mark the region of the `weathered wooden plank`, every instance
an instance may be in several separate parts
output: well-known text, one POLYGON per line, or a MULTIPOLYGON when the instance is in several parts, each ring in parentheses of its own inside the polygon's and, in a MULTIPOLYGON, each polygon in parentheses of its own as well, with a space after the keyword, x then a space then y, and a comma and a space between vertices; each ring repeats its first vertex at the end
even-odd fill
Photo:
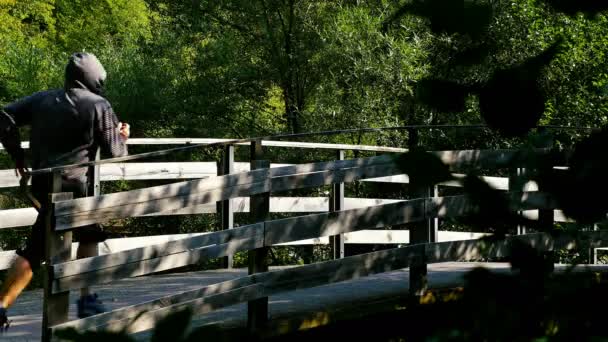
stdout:
MULTIPOLYGON (((410 243, 409 236, 409 230, 362 230, 344 234, 344 243, 349 244, 405 244, 410 243)), ((486 236, 493 235, 489 233, 461 232, 445 231, 438 231, 438 242, 456 241, 470 239, 477 239, 486 236)), ((308 239, 278 244, 275 246, 286 246, 312 244, 328 244, 329 240, 328 237, 318 237, 320 238, 308 239)))
MULTIPOLYGON (((334 212, 345 210, 345 190, 344 183, 336 183, 332 185, 330 194, 329 211, 334 212)), ((330 236, 329 241, 330 246, 333 259, 337 259, 345 257, 345 253, 344 234, 339 234, 334 236, 330 236)), ((345 155, 343 150, 336 151, 336 156, 337 160, 345 160, 345 155)))
MULTIPOLYGON (((553 213, 554 215, 554 221, 557 222, 567 222, 571 223, 576 221, 567 217, 563 212, 563 211, 555 209, 553 213)), ((529 219, 534 220, 538 220, 539 216, 539 214, 538 210, 526 210, 524 211, 523 212, 523 216, 529 219)))
MULTIPOLYGON (((407 149, 383 146, 343 144, 319 143, 284 141, 262 140, 262 146, 275 147, 302 148, 307 149, 329 149, 333 150, 337 149, 379 152, 407 152, 407 149)), ((208 144, 233 141, 234 139, 202 138, 132 138, 127 141, 127 145, 177 145, 200 144, 208 144)), ((24 149, 29 149, 29 142, 25 141, 21 144, 24 149)), ((234 145, 247 145, 250 143, 238 143, 234 145)), ((0 150, 5 149, 0 142, 0 150)))
MULTIPOLYGON (((535 233, 511 236, 502 240, 492 240, 482 239, 445 242, 429 244, 426 247, 426 256, 429 263, 437 263, 451 261, 469 261, 493 258, 503 258, 510 255, 510 242, 516 239, 525 241, 537 250, 546 251, 553 250, 555 246, 555 241, 551 235, 544 233, 535 233)), ((565 244, 570 243, 571 239, 566 237, 561 239, 565 244)))
POLYGON ((17 256, 14 250, 10 250, 12 251, 1 251, 0 254, 0 270, 4 270, 9 269, 12 265, 13 261, 15 260, 17 256))
MULTIPOLYGON (((207 290, 215 285, 187 293, 162 298, 158 300, 131 306, 83 319, 77 320, 52 327, 53 332, 68 328, 74 328, 83 331, 93 331, 100 330, 113 332, 124 331, 128 333, 135 333, 153 328, 158 322, 172 313, 189 307, 196 316, 225 307, 243 302, 251 298, 257 298, 263 294, 264 289, 262 284, 237 286, 232 289, 220 292, 207 290)), ((227 282, 216 284, 223 288, 227 282)), ((250 280, 241 278, 236 281, 250 280)))
POLYGON ((57 229, 62 230, 94 223, 104 222, 108 220, 149 214, 178 209, 189 206, 212 203, 226 199, 251 194, 267 192, 270 186, 268 175, 268 169, 264 169, 245 174, 236 174, 194 181, 189 184, 177 183, 181 186, 177 187, 172 185, 159 188, 150 188, 146 190, 136 190, 96 197, 98 198, 69 201, 58 207, 56 214, 57 229), (199 191, 204 186, 199 183, 209 180, 216 187, 211 190, 199 191), (217 178, 222 180, 217 182, 217 178))
MULTIPOLYGON (((247 306, 247 326, 249 331, 253 333, 265 326, 269 318, 269 308, 268 297, 260 297, 248 301, 247 306)), ((251 222, 264 222, 269 219, 270 207, 270 189, 266 192, 250 196, 250 211, 249 215, 251 222)), ((268 255, 269 257, 269 248, 265 244, 260 248, 249 250, 247 254, 248 270, 248 275, 267 272, 269 268, 268 255)), ((269 160, 264 160, 264 150, 260 141, 252 141, 250 147, 250 165, 251 169, 260 169, 269 168, 270 164, 269 160)))
POLYGON ((409 150, 402 148, 379 146, 361 145, 343 144, 317 143, 301 142, 279 141, 274 141, 262 140, 262 146, 275 147, 304 148, 305 149, 320 149, 343 150, 361 151, 384 152, 388 152, 403 153, 409 150))
POLYGON ((266 222, 266 230, 265 245, 271 245, 287 242, 332 235, 365 229, 382 227, 416 221, 424 219, 424 200, 412 200, 361 209, 355 209, 329 213, 309 215, 266 222))
POLYGON ((182 182, 163 186, 106 195, 93 198, 78 199, 57 204, 56 214, 57 224, 57 229, 61 230, 114 219, 134 216, 181 208, 187 206, 216 202, 220 200, 246 195, 252 195, 270 191, 268 174, 282 174, 284 170, 316 169, 321 164, 325 165, 329 170, 291 176, 279 176, 271 178, 273 190, 282 191, 307 186, 318 186, 343 181, 353 181, 358 179, 398 173, 398 169, 393 163, 356 167, 360 164, 366 165, 386 159, 382 156, 335 162, 305 164, 272 169, 264 169, 252 171, 246 173, 234 174, 187 182, 182 182), (339 166, 345 166, 341 162, 347 162, 348 168, 333 170, 339 166))
MULTIPOLYGON (((462 216, 473 213, 477 210, 476 206, 472 203, 467 195, 460 195, 456 196, 452 196, 429 198, 426 204, 426 216, 433 217, 445 218, 462 216)), ((557 203, 549 194, 540 192, 514 192, 503 194, 510 200, 511 210, 515 211, 520 210, 549 209, 553 209, 557 207, 557 203)))
MULTIPOLYGON (((327 212, 328 204, 328 197, 270 197, 270 212, 293 213, 327 212)), ((0 229, 7 228, 30 226, 34 224, 37 216, 37 211, 33 208, 24 208, 20 209, 14 209, 0 210, 0 229)), ((210 204, 201 204, 177 209, 142 215, 137 216, 162 216, 183 215, 208 214, 216 212, 216 205, 210 204)), ((398 202, 402 200, 384 199, 356 198, 345 198, 345 209, 362 208, 377 205, 398 202)), ((249 198, 243 197, 232 198, 234 208, 234 212, 239 213, 249 212, 249 198)))
POLYGON ((0 210, 0 229, 27 226, 33 225, 35 223, 38 213, 34 208, 23 208, 19 209, 0 210))
POLYGON ((95 198, 84 198, 57 204, 56 215, 60 216, 68 214, 114 207, 164 198, 176 197, 213 190, 265 181, 269 173, 274 177, 289 175, 294 173, 309 172, 317 172, 321 170, 329 171, 344 168, 352 168, 376 164, 387 159, 385 156, 333 162, 304 164, 270 169, 263 169, 200 180, 178 183, 106 195, 95 198))
POLYGON ((289 175, 278 177, 272 177, 272 192, 277 192, 326 185, 343 182, 351 182, 367 178, 397 174, 401 172, 398 166, 393 163, 375 164, 374 165, 339 169, 320 171, 310 173, 289 175))
POLYGON ((276 177, 294 175, 313 173, 323 171, 329 171, 353 168, 359 168, 369 166, 388 164, 394 163, 395 159, 395 155, 382 155, 373 157, 342 160, 337 160, 325 162, 321 162, 301 164, 290 165, 271 169, 271 176, 276 177))
POLYGON ((407 267, 411 255, 418 254, 424 251, 418 245, 404 248, 398 248, 354 256, 326 262, 306 265, 289 269, 256 274, 196 290, 165 297, 152 301, 79 320, 70 322, 53 327, 53 331, 64 328, 73 327, 79 330, 102 330, 118 331, 128 327, 131 333, 151 328, 161 317, 156 317, 149 321, 133 323, 133 318, 146 313, 164 310, 165 313, 174 312, 187 306, 193 308, 196 314, 202 314, 218 308, 301 288, 306 288, 339 282, 407 267), (244 296, 235 296, 231 294, 237 291, 245 291, 253 286, 258 290, 254 293, 244 296), (216 306, 205 306, 213 298, 221 298, 216 306), (202 297, 197 299, 192 297, 202 297))
MULTIPOLYGON (((110 194, 105 195, 93 198, 81 198, 70 201, 60 202, 56 204, 55 214, 58 216, 107 208, 117 207, 123 205, 142 203, 153 200, 176 197, 181 197, 196 193, 228 188, 240 185, 254 184, 268 179, 268 170, 265 169, 223 176, 209 177, 211 178, 176 183, 110 194)), ((215 202, 210 200, 208 203, 215 202)))
MULTIPOLYGON (((453 169, 477 169, 502 168, 518 166, 522 166, 534 158, 549 156, 560 157, 557 153, 545 148, 540 148, 529 150, 470 150, 448 151, 431 151, 430 153, 435 155, 445 164, 449 166, 453 169)), ((561 161, 556 158, 555 162, 561 161)))
MULTIPOLYGON (((499 190, 508 190, 508 178, 506 177, 480 176, 481 179, 492 187, 499 190)), ((456 187, 460 187, 463 185, 457 180, 463 179, 467 175, 458 173, 453 173, 452 175, 456 180, 444 182, 438 185, 456 187)), ((529 191, 535 191, 533 190, 526 190, 529 191)))
MULTIPOLYGON (((52 265, 66 261, 70 259, 72 254, 72 232, 54 233, 53 210, 47 210, 44 214, 44 260, 45 262, 42 268, 43 272, 43 309, 42 332, 42 341, 51 341, 52 337, 51 326, 68 321, 69 309, 69 292, 52 291, 52 276, 51 269, 52 265)), ((72 199, 73 193, 61 193, 62 185, 62 177, 61 172, 55 172, 50 174, 48 179, 50 187, 50 193, 47 198, 46 207, 51 209, 57 201, 72 199)))
MULTIPOLYGON (((326 212, 328 204, 328 197, 271 197, 270 202, 270 212, 293 213, 326 212)), ((0 229, 17 227, 30 226, 34 224, 37 216, 37 211, 33 208, 25 208, 21 209, 16 209, 0 210, 0 229)), ((216 213, 216 206, 212 204, 201 204, 178 209, 143 215, 144 216, 195 215, 193 214, 216 213)), ((345 198, 345 209, 361 208, 371 206, 389 203, 394 203, 401 200, 383 199, 351 198, 345 198)), ((240 213, 249 212, 249 198, 241 197, 232 199, 235 212, 240 213)))
MULTIPOLYGON (((24 149, 29 149, 29 141, 22 141, 21 143, 21 147, 24 149)), ((2 144, 1 142, 0 145, 0 150, 4 150, 5 149, 3 145, 2 144)))
POLYGON ((209 246, 172 254, 161 257, 132 262, 110 267, 103 268, 90 272, 73 275, 56 279, 53 280, 53 292, 60 292, 72 289, 76 289, 97 284, 107 283, 115 280, 149 274, 190 265, 194 264, 205 258, 217 258, 238 252, 258 248, 263 245, 263 233, 261 231, 248 238, 236 240, 232 240, 228 243, 209 246))
POLYGON ((101 181, 126 180, 168 179, 190 179, 207 177, 216 175, 214 162, 165 162, 161 163, 125 163, 107 164, 101 165, 101 181))
MULTIPOLYGON (((320 143, 285 141, 262 140, 262 146, 273 147, 304 148, 305 149, 329 149, 333 150, 337 149, 366 151, 379 152, 407 152, 407 149, 382 146, 343 144, 320 143)), ((194 144, 207 144, 231 141, 235 139, 192 138, 133 138, 128 140, 128 144, 133 145, 171 145, 194 144)), ((248 143, 238 143, 235 145, 248 145, 248 143)))
MULTIPOLYGON (((234 208, 233 199, 229 199, 217 202, 216 207, 217 211, 219 214, 219 229, 224 230, 234 228, 234 208)), ((235 172, 235 154, 234 156, 235 149, 235 145, 227 145, 223 147, 221 160, 217 165, 217 174, 218 176, 230 174, 235 172)), ((221 260, 221 266, 225 268, 233 268, 233 255, 229 255, 221 260)))
POLYGON ((229 230, 208 233, 179 240, 132 249, 101 256, 94 257, 75 260, 59 264, 53 266, 53 271, 54 279, 57 279, 73 275, 100 270, 107 268, 149 259, 161 258, 161 257, 184 252, 191 250, 213 245, 225 244, 234 239, 238 240, 250 238, 263 233, 263 223, 249 225, 240 227, 229 230))
MULTIPOLYGON (((155 300, 80 320, 70 322, 53 327, 54 331, 62 328, 73 327, 79 330, 105 330, 118 331, 126 328, 131 324, 131 333, 151 328, 157 320, 153 319, 144 323, 138 322, 132 324, 134 317, 160 309, 173 312, 193 303, 192 308, 203 307, 201 313, 210 311, 213 307, 203 305, 211 298, 220 294, 227 294, 239 289, 243 291, 253 286, 260 290, 250 296, 244 296, 234 301, 223 299, 217 302, 229 305, 283 292, 344 281, 377 273, 387 272, 408 267, 411 258, 425 253, 428 262, 434 263, 457 260, 473 260, 482 257, 508 255, 506 242, 490 243, 486 241, 457 241, 449 243, 436 243, 425 245, 415 245, 365 254, 283 270, 249 276, 187 292, 165 297, 155 300)), ((534 246, 548 249, 554 247, 547 234, 529 234, 512 238, 527 240, 534 246)), ((608 231, 599 232, 583 232, 592 234, 595 239, 608 242, 608 231)), ((572 240, 572 237, 565 237, 563 245, 572 240)))

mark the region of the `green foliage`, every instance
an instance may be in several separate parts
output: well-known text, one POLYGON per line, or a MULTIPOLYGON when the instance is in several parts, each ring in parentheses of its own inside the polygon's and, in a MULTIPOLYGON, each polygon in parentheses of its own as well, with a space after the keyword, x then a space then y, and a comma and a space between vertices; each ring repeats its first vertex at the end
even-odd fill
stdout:
MULTIPOLYGON (((98 55, 108 71, 107 95, 120 119, 131 123, 134 137, 240 137, 265 135, 273 133, 418 124, 482 124, 487 102, 479 85, 508 83, 517 91, 504 102, 505 94, 494 87, 490 94, 504 100, 486 112, 504 111, 495 127, 521 123, 505 113, 507 109, 529 121, 524 134, 541 114, 540 123, 579 126, 598 126, 606 123, 608 84, 608 16, 588 10, 559 10, 564 2, 532 0, 463 2, 438 0, 413 2, 332 0, 328 1, 282 0, 255 1, 237 0, 222 1, 66 0, 0 0, 0 102, 6 103, 39 90, 62 86, 64 65, 70 53, 84 49, 98 55), (536 74, 535 83, 508 82, 513 70, 549 48, 561 37, 561 50, 539 69, 520 68, 518 75, 536 74), (529 100, 538 100, 540 91, 544 94, 532 115, 516 109, 529 103, 516 102, 527 94, 529 100), (435 12, 433 7, 448 5, 451 11, 435 12), (491 13, 491 21, 482 17, 491 13)), ((532 133, 519 139, 504 139, 490 131, 417 131, 370 135, 356 134, 317 139, 323 141, 401 146, 414 141, 426 149, 518 147, 532 143, 541 133, 532 133)), ((215 229, 218 220, 203 215, 194 217, 142 218, 117 221, 109 229, 113 236, 181 233, 215 229)), ((319 248, 313 254, 297 248, 273 249, 273 264, 294 263, 327 256, 327 251, 319 248)), ((356 184, 347 187, 347 191, 362 197, 390 194, 403 198, 405 190, 378 184, 356 184)), ((320 159, 311 152, 276 150, 269 150, 269 159, 279 162, 301 162, 320 159)), ((159 183, 147 182, 104 183, 105 191, 121 191, 159 183)), ((3 248, 16 248, 25 234, 6 230, 1 237, 3 248)), ((23 206, 12 191, 0 193, 0 207, 23 206)), ((183 159, 209 160, 218 158, 218 151, 194 152, 183 159)), ((568 132, 557 137, 557 144, 570 145, 580 137, 568 132)), ((503 204, 498 200, 486 202, 484 197, 477 199, 492 209, 503 204)), ((244 252, 236 256, 237 265, 246 265, 244 252)), ((473 189, 486 189, 477 183, 469 183, 473 189)), ((347 157, 364 156, 358 152, 347 157)))

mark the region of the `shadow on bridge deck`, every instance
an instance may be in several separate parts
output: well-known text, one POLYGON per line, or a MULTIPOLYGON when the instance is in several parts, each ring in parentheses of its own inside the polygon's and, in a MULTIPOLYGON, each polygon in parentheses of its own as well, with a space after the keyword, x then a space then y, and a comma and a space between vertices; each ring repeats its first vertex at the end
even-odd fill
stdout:
MULTIPOLYGON (((359 304, 374 302, 382 299, 407 295, 409 284, 409 272, 405 269, 344 282, 294 291, 269 298, 271 321, 285 320, 290 317, 303 317, 333 311, 341 307, 355 307, 359 304)), ((95 287, 96 291, 111 310, 173 294, 232 279, 246 275, 246 269, 235 269, 185 273, 132 278, 119 281, 109 285, 95 287)), ((24 292, 13 308, 8 311, 13 322, 11 329, 0 337, 1 341, 39 341, 42 317, 42 290, 24 292)), ((451 262, 439 264, 429 265, 429 285, 433 288, 458 287, 462 285, 464 275, 475 267, 482 266, 498 272, 510 272, 509 263, 467 263, 451 262)), ((247 314, 246 303, 221 309, 202 316, 194 317, 192 327, 216 324, 223 328, 245 327, 247 323, 247 314)), ((71 296, 70 319, 75 319, 77 292, 72 290, 71 296)), ((136 334, 137 339, 146 340, 149 335, 149 331, 136 334)), ((591 266, 595 268, 606 268, 606 266, 591 266)), ((567 266, 559 266, 555 269, 563 269, 567 266)))

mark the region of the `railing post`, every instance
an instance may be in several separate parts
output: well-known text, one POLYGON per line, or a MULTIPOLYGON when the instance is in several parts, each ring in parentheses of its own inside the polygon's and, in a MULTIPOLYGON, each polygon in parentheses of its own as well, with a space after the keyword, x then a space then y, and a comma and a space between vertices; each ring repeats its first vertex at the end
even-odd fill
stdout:
MULTIPOLYGON (((220 221, 220 230, 230 229, 234 227, 234 209, 232 199, 229 199, 218 202, 218 210, 220 221)), ((234 153, 235 149, 233 145, 224 146, 222 159, 218 166, 218 176, 234 173, 234 153)), ((222 258, 221 267, 226 268, 233 268, 233 256, 232 254, 222 258)))
MULTIPOLYGON (((329 201, 329 211, 334 212, 344 210, 344 183, 337 183, 332 185, 329 201)), ((344 234, 337 234, 339 235, 330 236, 329 241, 333 259, 337 259, 344 258, 345 254, 344 238, 344 234)), ((343 150, 337 150, 337 160, 344 160, 345 155, 343 150)))
MULTIPOLYGON (((410 295, 417 297, 423 296, 427 288, 427 267, 425 255, 422 252, 421 255, 417 256, 411 261, 410 268, 410 295)), ((410 244, 423 244, 437 242, 437 234, 435 222, 435 217, 426 218, 422 222, 411 224, 409 228, 409 236, 410 244)), ((434 193, 434 188, 424 187, 420 187, 410 182, 412 198, 426 198, 433 197, 434 193)), ((422 247, 420 251, 425 251, 422 247)), ((426 212, 426 208, 423 210, 426 212)))
MULTIPOLYGON (((552 232, 554 225, 554 209, 552 208, 550 209, 540 209, 538 212, 538 217, 539 229, 546 232, 552 232)), ((555 251, 551 250, 544 253, 545 260, 552 271, 554 268, 554 264, 556 260, 555 251)), ((553 140, 548 136, 546 136, 550 138, 543 142, 541 147, 546 148, 553 148, 553 140)), ((539 184, 539 191, 543 191, 542 187, 539 184)), ((552 169, 554 165, 549 165, 548 168, 552 169)), ((541 134, 546 133, 546 131, 540 131, 541 134)))
MULTIPOLYGON (((101 165, 97 164, 89 167, 88 186, 88 196, 100 196, 101 194, 100 166, 101 165)), ((100 150, 98 147, 95 156, 95 161, 100 161, 100 150)))
MULTIPOLYGON (((427 267, 425 255, 421 252, 422 254, 412 259, 409 270, 410 272, 410 295, 414 296, 414 300, 424 294, 427 288, 427 267)), ((411 224, 409 228, 409 238, 410 244, 420 244, 436 242, 438 236, 436 221, 434 217, 426 219, 419 223, 411 224)), ((428 198, 435 196, 435 187, 431 187, 421 184, 417 184, 415 179, 411 179, 409 184, 410 192, 412 198, 428 198)), ((418 148, 418 136, 417 131, 411 129, 410 134, 409 148, 413 150, 418 148)), ((421 251, 425 251, 422 247, 421 251)))
MULTIPOLYGON (((248 328, 251 333, 254 333, 267 324, 269 311, 268 308, 268 297, 253 300, 248 302, 248 328)), ((250 216, 253 222, 262 222, 268 220, 270 201, 270 192, 256 195, 250 197, 250 216)), ((248 270, 250 275, 268 271, 268 266, 267 259, 269 250, 268 247, 263 247, 248 252, 248 270)), ((251 143, 251 157, 250 155, 251 170, 264 168, 268 168, 270 165, 268 161, 263 159, 262 141, 255 141, 251 143)))
POLYGON ((51 193, 48 196, 46 204, 40 214, 45 216, 45 262, 42 269, 44 272, 44 294, 42 336, 42 341, 49 341, 53 338, 49 327, 68 321, 69 303, 69 291, 53 294, 52 289, 53 274, 51 265, 71 260, 72 232, 54 232, 55 225, 53 211, 53 203, 59 201, 73 199, 73 193, 61 193, 62 187, 61 171, 51 174, 49 180, 51 193))
MULTIPOLYGON (((524 182, 523 177, 525 170, 522 168, 517 167, 509 169, 508 190, 510 192, 520 192, 524 190, 525 180, 524 182)), ((526 227, 518 224, 515 228, 517 235, 526 234, 526 227)), ((517 211, 517 214, 521 216, 524 213, 521 211, 517 211)))

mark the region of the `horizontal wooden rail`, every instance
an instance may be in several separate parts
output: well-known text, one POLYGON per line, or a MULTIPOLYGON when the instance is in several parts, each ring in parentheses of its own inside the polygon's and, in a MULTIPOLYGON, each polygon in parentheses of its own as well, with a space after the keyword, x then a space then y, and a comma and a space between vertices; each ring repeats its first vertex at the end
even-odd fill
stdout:
POLYGON ((251 300, 294 290, 312 287, 350 280, 375 274, 393 271, 409 267, 412 257, 424 255, 429 263, 439 263, 449 261, 471 261, 483 259, 508 257, 510 253, 510 243, 514 240, 521 240, 542 251, 549 251, 562 248, 571 249, 582 243, 603 246, 607 245, 608 230, 607 231, 581 232, 576 235, 562 233, 556 237, 543 233, 512 236, 500 241, 480 239, 414 245, 358 255, 330 261, 252 275, 153 300, 148 302, 119 309, 91 317, 66 323, 52 327, 53 331, 71 327, 80 330, 100 330, 138 332, 152 328, 162 319, 171 313, 184 308, 190 308, 197 314, 251 300))
POLYGON ((167 243, 148 246, 107 255, 75 260, 53 266, 52 270, 54 279, 52 289, 54 293, 98 283, 105 283, 113 280, 143 275, 194 264, 203 258, 212 259, 242 251, 263 247, 263 224, 254 224, 227 230, 193 237, 167 243))
MULTIPOLYGON (((251 171, 210 178, 112 194, 91 198, 83 198, 57 203, 55 211, 58 229, 67 229, 108 220, 156 213, 191 206, 211 203, 240 196, 249 196, 270 191, 277 192, 331 184, 400 174, 400 168, 395 161, 395 156, 385 155, 384 156, 327 162, 304 164, 251 171)), ((521 151, 487 151, 487 153, 450 152, 433 152, 451 166, 464 167, 468 165, 487 166, 505 163, 509 160, 522 158, 521 151)))
MULTIPOLYGON (((274 213, 307 213, 328 212, 329 197, 271 197, 270 202, 270 211, 274 213)), ((16 209, 0 210, 0 229, 30 226, 34 224, 38 213, 34 208, 16 209)), ((203 214, 210 214, 216 212, 216 205, 212 204, 201 204, 179 209, 144 215, 141 217, 160 216, 186 215, 203 214)), ((389 199, 345 198, 345 205, 344 209, 351 209, 362 208, 379 205, 399 202, 403 200, 389 199)), ((244 197, 232 198, 235 213, 245 213, 249 212, 249 199, 244 197)), ((555 222, 574 222, 565 216, 561 210, 555 210, 555 222)), ((536 211, 531 210, 523 212, 524 216, 531 219, 537 219, 538 215, 536 211)))
POLYGON ((375 157, 333 162, 304 164, 268 169, 263 169, 192 181, 183 182, 143 189, 105 195, 92 198, 83 198, 55 203, 56 226, 58 230, 71 228, 114 219, 157 213, 195 205, 208 204, 236 197, 248 196, 271 191, 277 192, 324 185, 340 182, 348 182, 360 179, 401 173, 390 156, 375 157))
MULTIPOLYGON (((194 179, 210 177, 215 177, 217 174, 217 164, 214 162, 166 162, 162 163, 127 163, 105 164, 100 166, 100 181, 132 180, 171 180, 194 179)), ((15 175, 14 170, 0 170, 0 188, 19 187, 19 178, 15 175)), ((386 176, 366 179, 362 179, 363 182, 378 182, 408 184, 410 178, 405 174, 397 174, 399 175, 386 176)), ((494 188, 502 190, 508 190, 508 177, 499 177, 483 176, 481 178, 494 188)), ((448 186, 460 187, 461 183, 457 180, 464 178, 464 174, 453 173, 456 180, 443 183, 439 185, 448 186)), ((249 163, 241 162, 234 163, 235 173, 249 171, 249 163)), ((271 168, 290 166, 295 164, 271 164, 271 168)))
MULTIPOLYGON (((416 199, 364 208, 309 215, 271 221, 208 234, 159 245, 150 246, 109 255, 71 261, 53 266, 53 292, 59 292, 128 277, 137 276, 189 265, 198 261, 202 257, 214 258, 243 250, 302 240, 389 226, 422 221, 429 217, 457 217, 472 213, 477 209, 471 204, 466 195, 425 199, 416 199), (227 242, 231 239, 240 239, 247 242, 234 246, 227 242), (247 241, 252 231, 256 235, 247 241)), ((514 211, 525 209, 551 209, 554 204, 545 193, 509 193, 505 194, 512 202, 514 211)))
MULTIPOLYGON (((318 143, 290 141, 262 140, 262 146, 273 147, 300 148, 307 149, 320 149, 361 151, 382 152, 407 152, 409 149, 394 147, 382 146, 351 144, 318 143)), ((182 145, 205 144, 211 144, 234 141, 235 139, 196 138, 195 138, 132 138, 126 141, 128 145, 182 145)), ((29 149, 30 143, 26 141, 21 143, 22 148, 29 149)), ((248 142, 234 144, 236 145, 249 146, 248 142)), ((5 149, 0 143, 0 151, 5 149)))
MULTIPOLYGON (((108 255, 115 253, 131 250, 153 245, 161 244, 193 237, 209 234, 210 233, 192 233, 188 234, 179 234, 146 236, 110 239, 98 244, 99 255, 108 255)), ((409 243, 409 230, 363 230, 344 234, 344 244, 405 244, 409 243)), ((439 242, 454 241, 468 239, 475 239, 492 234, 486 233, 448 231, 438 231, 439 242)), ((321 245, 329 243, 327 236, 318 238, 295 241, 274 245, 281 246, 321 245)), ((16 256, 15 250, 8 251, 0 251, 0 270, 6 270, 10 268, 16 256)), ((79 244, 76 242, 72 244, 72 259, 76 259, 76 252, 79 244)))

